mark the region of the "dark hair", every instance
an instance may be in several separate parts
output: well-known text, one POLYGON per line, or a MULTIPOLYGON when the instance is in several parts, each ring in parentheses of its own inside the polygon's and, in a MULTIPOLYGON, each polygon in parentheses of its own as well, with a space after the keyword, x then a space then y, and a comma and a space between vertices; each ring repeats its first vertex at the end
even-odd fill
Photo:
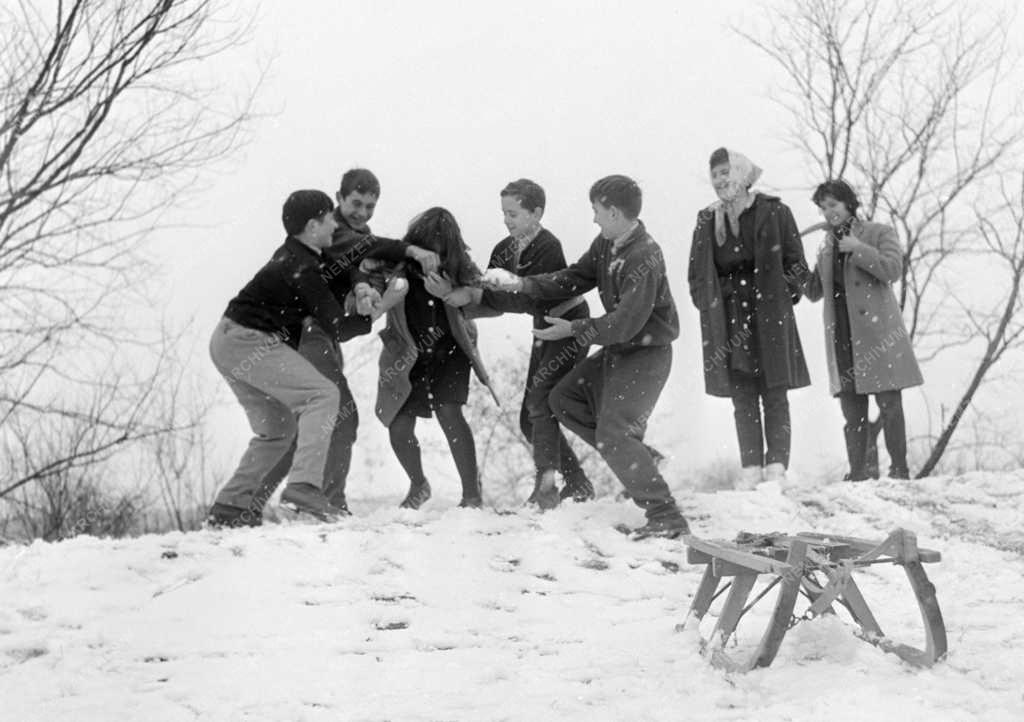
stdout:
POLYGON ((436 252, 440 258, 441 269, 452 283, 458 286, 465 286, 478 284, 482 273, 469 256, 467 247, 462 237, 460 229, 454 217, 447 209, 440 207, 432 207, 414 218, 410 224, 404 239, 407 243, 436 252))
POLYGON ((730 163, 728 151, 725 147, 721 147, 712 152, 709 162, 710 169, 714 169, 717 166, 730 163))
POLYGON ((290 194, 284 203, 282 210, 282 222, 287 233, 294 236, 303 232, 309 220, 320 218, 334 209, 334 204, 330 196, 319 190, 299 190, 290 194))
POLYGON ((625 175, 612 175, 600 179, 594 183, 590 190, 589 197, 590 201, 599 203, 607 208, 616 207, 629 219, 635 219, 639 216, 642 206, 642 193, 635 181, 625 175))
POLYGON ((861 204, 851 186, 841 179, 833 179, 820 184, 816 189, 812 197, 812 202, 819 207, 826 196, 830 196, 834 198, 845 205, 846 209, 851 215, 855 215, 857 210, 861 204))
POLYGON ((351 192, 355 191, 361 194, 371 194, 379 198, 381 190, 379 181, 375 175, 367 169, 361 168, 353 168, 344 173, 341 179, 339 193, 341 198, 346 198, 351 192))
POLYGON ((535 212, 539 207, 542 211, 546 205, 546 197, 543 188, 538 184, 528 179, 522 178, 507 184, 500 193, 500 197, 513 197, 518 201, 522 208, 530 212, 535 212))

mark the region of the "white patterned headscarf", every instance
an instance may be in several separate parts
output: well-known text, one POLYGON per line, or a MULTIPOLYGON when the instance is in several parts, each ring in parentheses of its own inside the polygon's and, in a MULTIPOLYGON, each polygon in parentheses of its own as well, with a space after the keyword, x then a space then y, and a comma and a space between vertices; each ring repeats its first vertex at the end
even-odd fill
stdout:
POLYGON ((715 189, 720 198, 710 208, 714 211, 716 243, 720 246, 724 245, 726 237, 725 224, 727 218, 734 235, 739 235, 739 215, 754 202, 754 196, 745 192, 761 177, 762 169, 741 153, 731 150, 722 148, 712 153, 711 170, 728 162, 729 167, 728 184, 723 190, 715 189))

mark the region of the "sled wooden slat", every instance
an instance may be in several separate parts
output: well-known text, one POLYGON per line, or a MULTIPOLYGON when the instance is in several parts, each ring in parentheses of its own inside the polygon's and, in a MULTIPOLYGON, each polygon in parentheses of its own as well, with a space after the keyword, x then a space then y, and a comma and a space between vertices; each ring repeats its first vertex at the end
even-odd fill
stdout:
MULTIPOLYGON (((817 540, 828 540, 833 543, 847 545, 852 551, 863 554, 872 550, 879 546, 879 542, 850 537, 822 534, 810 532, 801 532, 797 537, 802 537, 813 543, 817 540)), ((917 548, 918 560, 923 563, 936 563, 941 561, 941 552, 929 549, 917 548)), ((907 531, 899 529, 892 533, 896 534, 907 531)), ((910 559, 903 559, 903 561, 913 561, 910 559)))
POLYGON ((947 651, 946 632, 934 589, 921 564, 939 562, 941 553, 918 547, 915 533, 898 528, 882 541, 807 532, 791 535, 777 533, 761 535, 741 533, 735 541, 713 541, 689 537, 687 559, 692 564, 705 564, 705 571, 684 625, 706 617, 715 598, 726 591, 718 588, 724 578, 730 578, 727 595, 710 636, 701 639, 701 650, 716 667, 737 673, 771 665, 788 629, 797 622, 835 611, 835 605, 842 605, 856 624, 856 636, 916 666, 927 667, 941 659, 947 651), (885 563, 903 566, 918 604, 927 637, 924 650, 886 637, 853 576, 858 568, 885 563), (742 660, 727 651, 727 645, 743 616, 777 587, 775 602, 766 628, 756 648, 742 660), (801 589, 811 602, 799 619, 792 614, 801 589), (767 575, 768 584, 747 603, 761 575, 767 575), (819 572, 827 582, 817 579, 819 572))
POLYGON ((783 574, 791 568, 787 564, 732 546, 726 546, 691 537, 687 548, 705 553, 706 557, 689 563, 709 563, 712 558, 734 563, 744 567, 749 570, 765 573, 783 574))

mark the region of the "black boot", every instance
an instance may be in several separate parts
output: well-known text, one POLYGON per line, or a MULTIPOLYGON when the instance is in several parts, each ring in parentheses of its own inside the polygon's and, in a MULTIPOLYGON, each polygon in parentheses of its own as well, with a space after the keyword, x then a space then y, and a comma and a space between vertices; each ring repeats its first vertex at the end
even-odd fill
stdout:
POLYGON ((345 510, 339 509, 331 504, 320 488, 308 483, 293 483, 288 485, 282 493, 280 500, 282 506, 294 512, 309 514, 322 521, 331 522, 351 514, 345 510))
POLYGON ((331 505, 342 512, 345 515, 351 515, 347 502, 344 484, 335 484, 325 489, 324 493, 331 505))
POLYGON ((253 527, 261 526, 263 521, 261 512, 237 507, 220 503, 213 503, 203 524, 208 528, 230 528, 253 527))
POLYGON ((631 539, 638 540, 654 537, 673 539, 691 534, 688 523, 682 515, 678 513, 674 515, 659 517, 649 519, 645 525, 634 530, 630 535, 631 539))
POLYGON ((462 508, 482 508, 482 491, 479 479, 468 483, 464 478, 463 483, 463 491, 462 498, 458 506, 462 508))
POLYGON ((431 488, 428 482, 424 480, 421 484, 412 484, 405 498, 400 504, 400 508, 412 509, 415 510, 420 508, 425 502, 431 498, 431 488))
POLYGON ((595 498, 595 491, 591 483, 584 474, 581 473, 567 479, 559 494, 562 500, 571 499, 575 502, 586 502, 595 498))

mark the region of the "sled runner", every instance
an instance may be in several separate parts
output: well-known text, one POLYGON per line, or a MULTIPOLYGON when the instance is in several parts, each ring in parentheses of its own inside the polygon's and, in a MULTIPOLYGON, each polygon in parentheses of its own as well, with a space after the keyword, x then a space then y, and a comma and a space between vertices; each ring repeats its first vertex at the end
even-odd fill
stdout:
POLYGON ((914 665, 927 668, 943 657, 947 649, 946 631, 934 588, 921 565, 941 561, 939 552, 918 548, 915 533, 897 528, 882 542, 814 533, 757 535, 741 532, 735 542, 688 539, 688 563, 707 565, 684 624, 699 624, 717 598, 728 591, 711 634, 701 639, 701 651, 718 668, 742 672, 771 664, 787 631, 800 622, 835 611, 834 604, 844 607, 858 627, 855 633, 858 637, 914 665), (886 637, 854 579, 854 571, 873 565, 902 565, 915 595, 924 626, 925 646, 922 650, 886 637), (742 618, 773 590, 777 594, 762 637, 752 652, 735 660, 725 648, 742 618), (810 604, 799 618, 793 615, 798 596, 803 595, 810 604), (747 602, 761 575, 766 586, 747 602))

